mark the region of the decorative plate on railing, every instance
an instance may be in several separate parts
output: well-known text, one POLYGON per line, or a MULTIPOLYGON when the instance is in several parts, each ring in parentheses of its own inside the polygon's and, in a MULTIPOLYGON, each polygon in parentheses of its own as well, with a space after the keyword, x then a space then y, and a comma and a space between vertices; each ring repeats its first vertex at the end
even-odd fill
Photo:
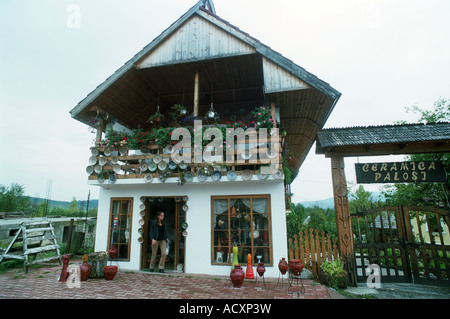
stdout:
POLYGON ((151 174, 146 174, 144 177, 145 184, 146 183, 151 183, 153 180, 153 175, 151 174))
POLYGON ((252 179, 252 175, 253 175, 251 170, 246 169, 246 170, 243 171, 241 176, 243 180, 247 181, 252 179))

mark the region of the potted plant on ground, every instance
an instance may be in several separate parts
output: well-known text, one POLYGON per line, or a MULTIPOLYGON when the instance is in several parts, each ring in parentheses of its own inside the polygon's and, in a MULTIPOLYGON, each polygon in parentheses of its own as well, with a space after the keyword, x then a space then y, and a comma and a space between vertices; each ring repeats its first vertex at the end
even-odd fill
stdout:
POLYGON ((339 259, 332 261, 326 261, 321 264, 320 269, 320 277, 321 283, 329 287, 336 289, 343 289, 347 287, 348 283, 348 278, 347 273, 344 267, 344 263, 339 259))

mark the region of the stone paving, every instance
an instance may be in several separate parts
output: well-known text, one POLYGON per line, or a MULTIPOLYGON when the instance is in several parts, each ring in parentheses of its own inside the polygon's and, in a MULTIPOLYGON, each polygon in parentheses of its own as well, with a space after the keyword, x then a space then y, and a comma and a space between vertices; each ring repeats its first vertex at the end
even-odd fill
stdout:
POLYGON ((28 274, 24 274, 23 269, 14 269, 0 275, 0 299, 291 299, 334 299, 326 287, 311 280, 303 280, 304 293, 297 294, 296 285, 290 288, 285 276, 283 285, 273 278, 266 280, 264 289, 262 280, 258 280, 255 287, 255 280, 245 280, 242 288, 234 288, 228 277, 220 276, 193 275, 181 273, 166 273, 162 274, 139 271, 120 270, 111 282, 103 278, 91 279, 81 282, 79 287, 69 287, 70 283, 58 281, 63 266, 58 265, 29 269, 28 274))

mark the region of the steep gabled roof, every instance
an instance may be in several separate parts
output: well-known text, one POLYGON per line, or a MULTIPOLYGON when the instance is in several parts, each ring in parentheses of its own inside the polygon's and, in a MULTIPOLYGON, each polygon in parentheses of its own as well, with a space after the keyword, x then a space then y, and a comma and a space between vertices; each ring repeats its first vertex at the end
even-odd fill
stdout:
POLYGON ((177 29, 194 15, 198 15, 205 19, 249 45, 255 48, 258 53, 311 86, 317 89, 337 102, 341 94, 333 88, 330 85, 291 61, 241 30, 222 19, 215 14, 215 9, 212 0, 200 0, 191 8, 150 43, 128 61, 82 100, 70 111, 72 118, 77 118, 77 115, 84 109, 107 88, 127 72, 135 67, 138 62, 152 51, 173 33, 177 29))

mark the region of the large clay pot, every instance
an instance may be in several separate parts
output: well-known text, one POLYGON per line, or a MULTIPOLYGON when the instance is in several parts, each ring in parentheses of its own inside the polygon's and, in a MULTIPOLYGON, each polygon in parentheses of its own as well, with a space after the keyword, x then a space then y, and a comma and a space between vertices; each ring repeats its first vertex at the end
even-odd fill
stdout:
POLYGON ((83 260, 83 264, 82 264, 79 266, 81 275, 80 278, 81 281, 87 281, 88 278, 92 270, 92 266, 87 263, 86 260, 89 258, 85 255, 84 254, 83 260))
POLYGON ((282 275, 284 275, 288 269, 288 264, 286 260, 284 259, 286 258, 282 258, 279 262, 278 267, 282 275))
POLYGON ((239 265, 235 265, 235 268, 231 270, 230 277, 234 287, 236 288, 240 288, 242 285, 244 280, 245 274, 241 266, 239 265))
POLYGON ((304 267, 304 264, 302 260, 300 259, 290 259, 288 265, 291 272, 294 276, 300 276, 301 273, 304 267))
POLYGON ((112 280, 115 276, 116 275, 118 270, 118 266, 105 266, 104 269, 104 274, 106 279, 108 280, 112 280))
POLYGON ((264 274, 266 270, 263 262, 261 262, 259 263, 258 264, 257 268, 257 272, 261 278, 264 274))
POLYGON ((117 245, 112 245, 112 246, 108 253, 109 253, 109 255, 111 259, 112 261, 112 259, 116 259, 118 251, 117 249, 117 245))

